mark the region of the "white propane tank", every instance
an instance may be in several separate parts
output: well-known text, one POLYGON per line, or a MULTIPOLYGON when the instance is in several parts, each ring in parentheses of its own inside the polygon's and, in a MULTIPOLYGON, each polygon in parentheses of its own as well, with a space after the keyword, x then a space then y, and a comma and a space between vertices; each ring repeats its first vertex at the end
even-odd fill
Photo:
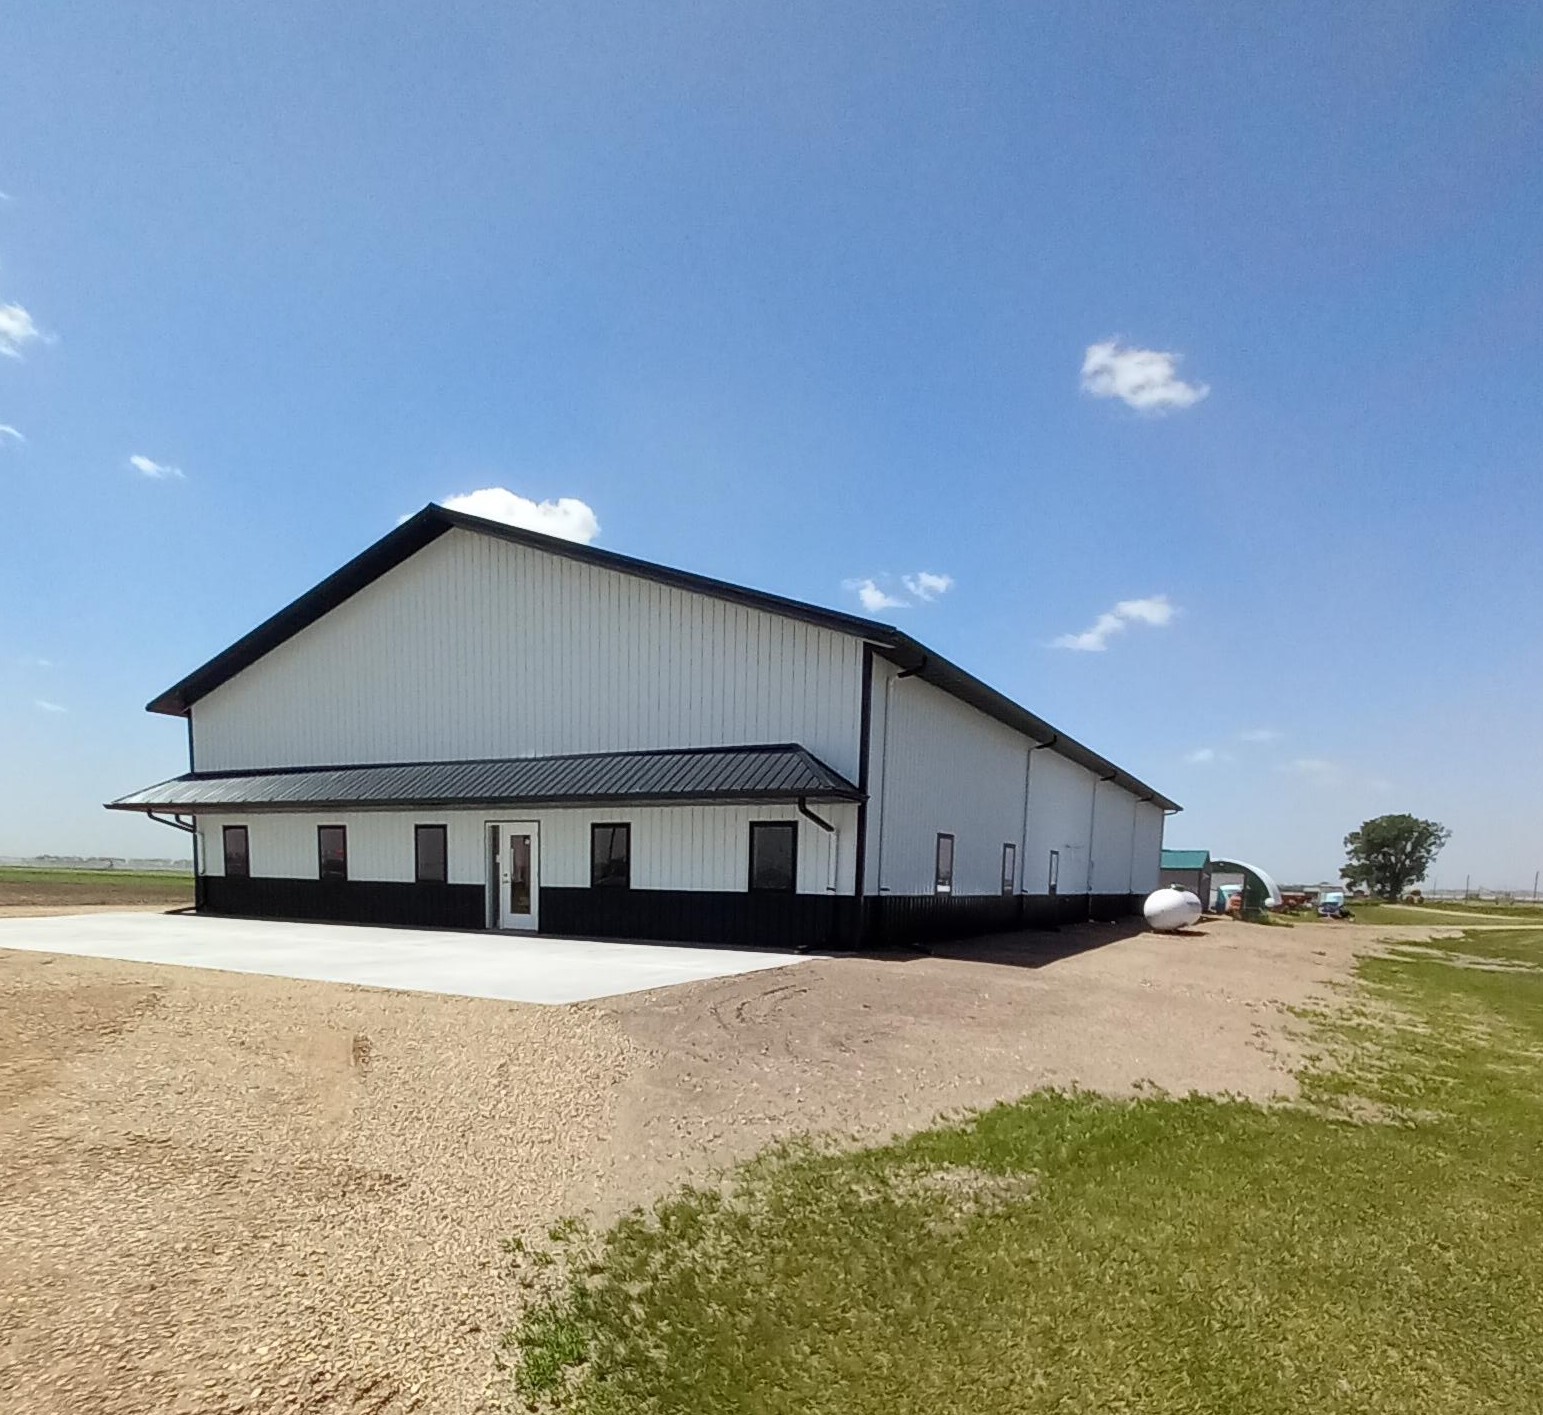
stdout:
POLYGON ((1148 895, 1143 907, 1144 918, 1153 930, 1161 932, 1172 932, 1195 924, 1202 915, 1202 903, 1194 893, 1172 886, 1165 886, 1148 895))

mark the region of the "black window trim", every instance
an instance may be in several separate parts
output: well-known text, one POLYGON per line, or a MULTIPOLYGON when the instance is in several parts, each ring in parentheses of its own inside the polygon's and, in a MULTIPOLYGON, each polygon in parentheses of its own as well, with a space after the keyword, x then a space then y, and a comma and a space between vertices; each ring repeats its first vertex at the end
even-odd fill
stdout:
POLYGON ((445 823, 433 822, 414 823, 414 883, 419 884, 448 884, 448 828, 445 823), (442 866, 442 873, 436 877, 425 875, 423 868, 423 856, 420 842, 424 831, 438 831, 441 843, 440 859, 442 866))
POLYGON ((769 894, 796 894, 798 878, 798 826, 796 821, 768 820, 750 822, 747 861, 748 889, 750 893, 769 894), (779 830, 788 832, 791 838, 789 883, 785 888, 757 884, 755 876, 756 846, 757 834, 764 830, 779 830))
POLYGON ((935 846, 935 875, 934 894, 952 894, 956 869, 956 857, 957 843, 954 834, 949 832, 937 832, 935 846), (946 839, 949 843, 949 866, 946 882, 943 876, 942 867, 942 842, 946 839))
POLYGON ((1017 843, 1009 841, 1003 843, 1001 891, 1004 896, 1010 896, 1016 894, 1017 858, 1017 843))
POLYGON ((349 878, 348 865, 348 849, 347 826, 335 823, 323 823, 317 825, 318 879, 333 882, 347 882, 349 878), (332 829, 342 832, 342 857, 343 869, 341 875, 330 875, 326 873, 321 844, 321 832, 332 829))
POLYGON ((631 821, 626 821, 591 822, 590 833, 590 888, 631 890, 631 821), (626 870, 624 879, 601 881, 597 876, 597 860, 596 853, 597 833, 602 830, 611 831, 624 830, 626 843, 625 858, 626 870))
POLYGON ((226 878, 251 878, 250 842, 249 827, 243 824, 225 824, 222 829, 222 867, 226 878), (232 832, 240 832, 243 839, 242 855, 243 859, 243 867, 238 871, 233 872, 230 867, 231 855, 229 842, 232 832))

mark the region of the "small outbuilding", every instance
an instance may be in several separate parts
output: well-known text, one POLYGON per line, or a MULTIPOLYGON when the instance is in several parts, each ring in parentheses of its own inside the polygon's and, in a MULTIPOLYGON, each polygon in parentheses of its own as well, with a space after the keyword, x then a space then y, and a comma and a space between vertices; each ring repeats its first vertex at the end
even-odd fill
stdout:
POLYGON ((1164 849, 1161 853, 1160 883, 1192 892, 1201 900, 1204 907, 1209 910, 1212 906, 1210 853, 1206 850, 1164 849))
POLYGON ((747 945, 838 947, 925 940, 1135 913, 1159 879, 1164 819, 1176 803, 921 643, 887 625, 430 505, 150 703, 148 710, 187 721, 188 772, 112 802, 192 832, 198 909, 223 914, 747 945))

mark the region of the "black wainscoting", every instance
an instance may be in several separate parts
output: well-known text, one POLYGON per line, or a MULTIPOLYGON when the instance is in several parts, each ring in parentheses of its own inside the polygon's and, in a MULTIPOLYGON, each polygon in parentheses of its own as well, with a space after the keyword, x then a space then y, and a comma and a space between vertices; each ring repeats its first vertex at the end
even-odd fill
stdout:
POLYGON ((483 885, 431 884, 361 881, 205 876, 201 909, 211 913, 249 917, 478 930, 486 926, 485 891, 483 885))
POLYGON ((901 896, 885 895, 868 901, 867 943, 871 946, 902 946, 933 943, 1022 930, 1048 929, 1090 921, 1111 921, 1139 913, 1143 895, 1064 895, 970 896, 950 895, 901 896))
POLYGON ((1021 929, 1021 896, 1000 895, 976 896, 934 894, 913 896, 883 895, 869 899, 869 943, 874 946, 900 946, 935 943, 1021 929))
POLYGON ((1145 896, 1128 894, 1093 894, 1088 897, 1089 918, 1098 922, 1114 922, 1140 913, 1145 896))
MULTIPOLYGON (((859 946, 857 900, 847 897, 763 893, 545 887, 539 896, 542 934, 779 949, 845 949, 859 946)), ((485 928, 485 891, 482 885, 426 884, 205 876, 200 878, 200 909, 211 913, 247 917, 460 929, 485 928)), ((1097 920, 1106 922, 1139 913, 1143 895, 904 896, 886 895, 868 899, 863 944, 870 947, 900 947, 1097 920)))
POLYGON ((544 887, 539 898, 542 933, 589 937, 718 944, 739 947, 832 949, 852 946, 856 900, 836 896, 769 893, 544 887))

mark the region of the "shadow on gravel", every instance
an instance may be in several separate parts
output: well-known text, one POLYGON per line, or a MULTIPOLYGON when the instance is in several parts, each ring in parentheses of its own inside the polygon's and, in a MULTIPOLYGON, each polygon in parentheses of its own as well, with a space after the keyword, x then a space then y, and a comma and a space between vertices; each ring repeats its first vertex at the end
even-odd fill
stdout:
MULTIPOLYGON (((1066 926, 1056 930, 1031 930, 930 944, 925 947, 925 955, 952 960, 1021 968, 1038 968, 1148 932, 1144 920, 1131 919, 1110 923, 1092 923, 1066 926)), ((872 956, 900 961, 920 954, 876 954, 872 956)), ((1201 936, 1199 931, 1185 931, 1187 936, 1201 936)))

